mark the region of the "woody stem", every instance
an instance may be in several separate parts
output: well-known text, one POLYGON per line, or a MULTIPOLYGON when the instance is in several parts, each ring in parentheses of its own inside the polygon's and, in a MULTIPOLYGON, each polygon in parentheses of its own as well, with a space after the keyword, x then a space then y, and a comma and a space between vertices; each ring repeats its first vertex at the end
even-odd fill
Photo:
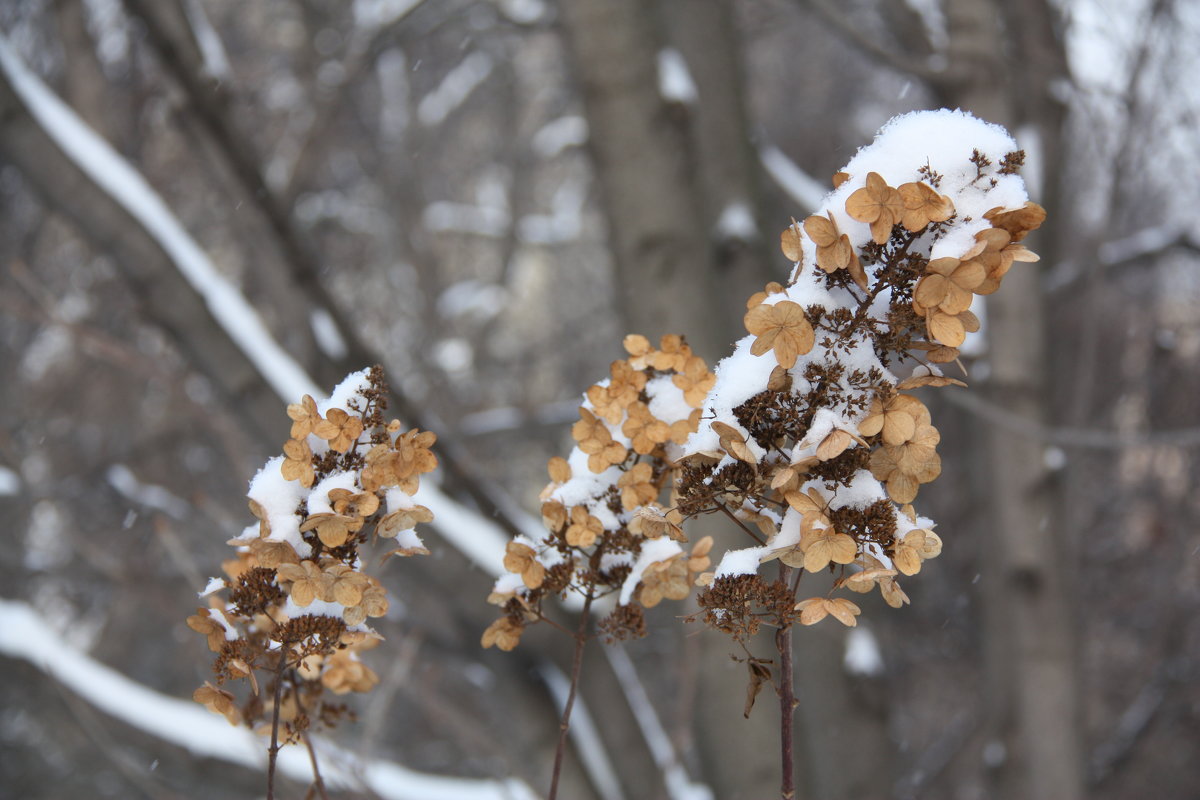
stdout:
MULTIPOLYGON (((791 621, 783 620, 775 635, 775 644, 780 657, 779 680, 781 767, 781 800, 795 800, 793 743, 794 713, 797 704, 795 699, 793 675, 791 621)), ((780 563, 780 579, 788 586, 791 569, 780 563)))
POLYGON ((750 529, 740 520, 735 517, 724 504, 718 502, 717 508, 761 546, 765 544, 765 541, 750 529))
POLYGON ((271 742, 268 753, 268 771, 267 800, 274 800, 274 785, 277 757, 280 747, 278 736, 283 678, 284 669, 286 665, 286 647, 281 647, 279 658, 275 671, 275 680, 273 702, 271 742))
POLYGON ((593 595, 589 589, 581 614, 579 626, 575 634, 575 644, 570 687, 561 718, 559 739, 556 750, 551 782, 547 800, 556 800, 558 784, 565 753, 570 719, 577 691, 581 672, 583 651, 587 638, 587 628, 593 595))

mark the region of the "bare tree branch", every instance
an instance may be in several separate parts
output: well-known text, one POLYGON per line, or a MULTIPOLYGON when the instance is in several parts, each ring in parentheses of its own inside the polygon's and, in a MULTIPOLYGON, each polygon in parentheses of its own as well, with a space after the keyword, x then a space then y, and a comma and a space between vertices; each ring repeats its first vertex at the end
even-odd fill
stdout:
POLYGON ((884 66, 925 81, 934 86, 940 85, 947 79, 947 73, 942 70, 936 70, 918 63, 912 58, 887 48, 867 34, 850 20, 844 9, 840 9, 828 0, 800 0, 801 4, 814 12, 837 34, 862 53, 884 66))

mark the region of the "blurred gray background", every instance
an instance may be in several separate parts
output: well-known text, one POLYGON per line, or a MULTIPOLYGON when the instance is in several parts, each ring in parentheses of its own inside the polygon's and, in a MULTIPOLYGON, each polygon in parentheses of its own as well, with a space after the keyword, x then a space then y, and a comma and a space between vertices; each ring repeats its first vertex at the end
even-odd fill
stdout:
MULTIPOLYGON (((958 106, 1010 128, 1029 155, 1025 177, 1050 219, 1029 242, 1042 262, 1018 265, 987 304, 987 331, 968 363, 970 387, 929 393, 945 474, 917 499, 945 541, 945 554, 905 584, 913 605, 897 612, 871 598, 861 619, 882 662, 847 659, 847 633, 829 622, 797 632, 801 796, 813 800, 892 798, 1099 800, 1200 797, 1200 547, 1195 453, 1200 443, 1200 274, 1199 7, 1182 0, 11 0, 0 5, 0 465, 0 599, 29 603, 48 632, 145 687, 184 700, 209 676, 209 652, 183 622, 249 516, 245 483, 287 437, 285 405, 180 273, 181 256, 65 145, 53 119, 21 86, 25 70, 39 78, 140 174, 218 273, 242 291, 281 346, 327 391, 349 371, 382 362, 401 401, 392 413, 438 432, 445 490, 510 533, 537 506, 548 457, 566 453, 580 392, 606 374, 626 332, 683 334, 713 364, 740 335, 744 298, 788 272, 777 234, 812 211, 831 175, 895 113, 958 106)), ((377 571, 395 597, 381 647, 367 656, 383 683, 331 737, 343 747, 435 774, 547 784, 558 720, 544 676, 569 662, 569 641, 535 628, 511 655, 478 649, 491 579, 439 535, 435 526, 424 537, 433 557, 393 561, 377 571)), ((261 797, 262 772, 204 758, 109 715, 11 649, 0 661, 0 796, 15 797, 261 797)), ((625 646, 671 745, 666 757, 722 800, 777 793, 775 708, 767 701, 743 721, 745 670, 719 635, 678 623, 689 607, 666 604, 651 614, 651 637, 625 646)), ((680 800, 649 748, 611 661, 593 646, 583 692, 617 776, 607 788, 571 756, 563 794, 576 799, 680 800)))

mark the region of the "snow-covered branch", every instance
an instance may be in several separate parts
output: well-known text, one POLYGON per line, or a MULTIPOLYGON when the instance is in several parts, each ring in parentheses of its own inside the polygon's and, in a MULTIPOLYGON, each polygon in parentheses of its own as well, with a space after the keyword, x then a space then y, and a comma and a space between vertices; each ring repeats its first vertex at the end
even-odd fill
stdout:
MULTIPOLYGON (((27 661, 104 712, 159 739, 184 748, 198 756, 213 758, 261 771, 265 763, 265 749, 260 738, 244 728, 234 727, 194 702, 166 696, 132 680, 68 645, 29 605, 0 598, 0 654, 27 661)), ((323 779, 329 787, 370 791, 387 800, 533 800, 538 796, 519 780, 476 780, 424 774, 392 762, 379 760, 362 761, 330 744, 321 741, 323 779)), ((305 783, 312 779, 308 754, 298 747, 282 750, 278 761, 281 772, 305 783)))

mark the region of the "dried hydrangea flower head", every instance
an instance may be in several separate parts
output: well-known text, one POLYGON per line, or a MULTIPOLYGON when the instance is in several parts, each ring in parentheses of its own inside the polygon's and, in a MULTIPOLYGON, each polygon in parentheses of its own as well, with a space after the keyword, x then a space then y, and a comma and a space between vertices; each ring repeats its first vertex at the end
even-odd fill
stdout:
POLYGON ((703 402, 704 418, 685 446, 678 507, 685 517, 718 511, 733 517, 755 541, 755 546, 725 553, 700 598, 707 622, 745 641, 764 620, 773 625, 813 624, 827 617, 855 626, 859 607, 837 591, 867 592, 878 588, 888 604, 896 608, 909 601, 895 578, 919 573, 923 562, 940 554, 941 539, 911 505, 920 487, 940 475, 939 434, 925 405, 911 393, 915 388, 962 383, 943 375, 940 365, 956 361, 966 336, 981 325, 970 309, 975 296, 993 292, 1014 261, 1037 260, 1019 242, 1044 219, 1044 210, 1029 201, 1018 171, 1024 157, 1005 131, 962 112, 917 112, 894 120, 835 177, 835 187, 815 214, 782 233, 782 250, 796 265, 787 286, 773 284, 751 299, 744 323, 749 334, 716 369, 716 383, 703 402), (836 577, 829 596, 798 599, 800 573, 828 570, 836 577), (760 565, 777 560, 793 571, 786 586, 772 585, 758 575, 760 565))
POLYGON ((519 536, 508 545, 503 564, 508 572, 498 579, 489 600, 503 607, 505 613, 483 633, 482 645, 511 651, 527 625, 541 619, 544 600, 574 592, 590 601, 614 595, 617 607, 600 625, 611 638, 626 638, 643 633, 643 610, 664 600, 687 597, 692 576, 709 565, 706 554, 712 542, 702 542, 686 553, 678 512, 662 505, 674 481, 674 462, 681 445, 700 425, 700 404, 716 378, 680 336, 664 336, 656 349, 644 336, 630 335, 623 342, 629 358, 611 363, 610 377, 589 388, 572 431, 576 444, 568 458, 555 457, 548 463, 551 482, 542 494, 545 534, 537 540, 519 536))
POLYGON ((188 626, 205 636, 214 654, 216 684, 198 688, 194 699, 235 723, 242 722, 266 734, 285 743, 295 741, 316 724, 335 722, 345 708, 325 700, 325 693, 368 692, 379 680, 359 658, 359 652, 374 646, 380 638, 366 623, 387 613, 388 599, 380 581, 364 572, 361 548, 370 537, 393 540, 397 546, 384 556, 428 554, 413 526, 432 520, 432 514, 413 500, 421 475, 436 468, 437 460, 429 450, 434 434, 402 430, 398 421, 384 421, 387 392, 380 367, 351 374, 322 402, 306 396, 286 409, 293 426, 281 456, 270 459, 249 484, 249 505, 257 521, 231 542, 238 554, 224 565, 227 578, 212 578, 202 594, 210 603, 188 619, 188 626), (220 684, 239 677, 251 681, 251 691, 241 706, 220 684), (257 670, 267 675, 260 688, 257 670))

